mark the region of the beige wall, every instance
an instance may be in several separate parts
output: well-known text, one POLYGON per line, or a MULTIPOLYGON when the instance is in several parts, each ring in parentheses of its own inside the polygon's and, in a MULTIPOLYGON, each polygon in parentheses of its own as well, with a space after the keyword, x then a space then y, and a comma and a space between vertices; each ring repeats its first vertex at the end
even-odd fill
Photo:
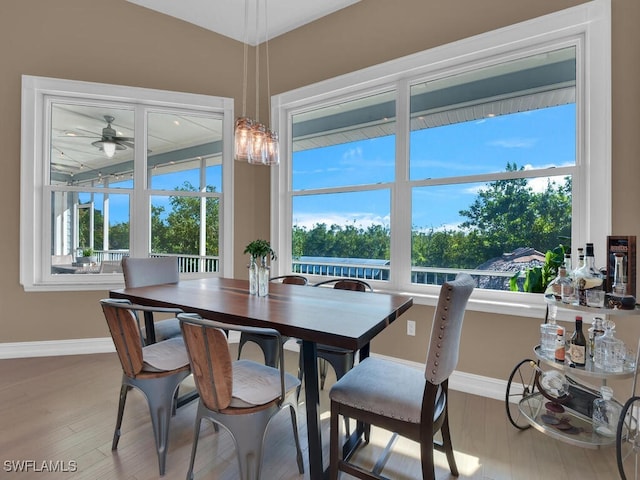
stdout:
MULTIPOLYGON (((0 215, 4 227, 0 233, 4 261, 0 277, 0 342, 11 342, 100 337, 108 335, 96 302, 108 292, 25 293, 19 284, 19 226, 20 84, 22 74, 36 75, 234 97, 239 105, 241 97, 242 47, 240 43, 120 0, 3 0, 0 10, 0 138, 3 172, 0 178, 0 215)), ((270 41, 271 93, 278 93, 415 52, 579 4, 585 0, 447 0, 403 0, 399 2, 365 0, 344 10, 270 41)), ((640 67, 638 46, 640 42, 640 3, 636 0, 613 0, 613 16, 613 234, 640 234, 638 211, 640 204, 640 67)), ((482 313, 469 313, 464 327, 459 370, 504 379, 515 363, 530 354, 541 320, 482 313)), ((235 272, 241 278, 245 273, 242 246, 255 237, 269 235, 268 169, 236 164, 235 272)), ((430 307, 415 307, 404 316, 417 321, 417 337, 406 337, 404 320, 395 323, 374 342, 374 351, 423 362, 432 312, 430 307)), ((630 343, 640 336, 639 319, 619 320, 619 333, 630 343)))

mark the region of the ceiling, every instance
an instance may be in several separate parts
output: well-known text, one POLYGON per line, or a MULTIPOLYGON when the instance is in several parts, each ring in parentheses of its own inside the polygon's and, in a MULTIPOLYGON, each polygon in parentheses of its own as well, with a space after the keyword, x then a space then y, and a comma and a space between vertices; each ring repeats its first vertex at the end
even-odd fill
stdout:
POLYGON ((247 43, 254 46, 265 41, 265 26, 268 27, 268 38, 271 39, 356 3, 361 0, 246 0, 248 4, 248 20, 245 27, 245 0, 127 0, 131 3, 177 18, 239 41, 247 43), (256 30, 256 10, 259 6, 259 19, 260 23, 256 30), (268 8, 266 18, 264 12, 265 4, 268 8))

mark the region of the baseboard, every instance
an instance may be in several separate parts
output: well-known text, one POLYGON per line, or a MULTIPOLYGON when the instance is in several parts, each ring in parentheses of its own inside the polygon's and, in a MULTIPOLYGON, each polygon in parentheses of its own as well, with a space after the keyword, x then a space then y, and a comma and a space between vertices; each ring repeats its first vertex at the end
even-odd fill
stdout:
POLYGON ((115 352, 113 341, 109 336, 104 338, 95 338, 49 341, 0 343, 0 359, 40 357, 89 354, 115 352))
MULTIPOLYGON (((0 359, 58 356, 103 353, 109 353, 115 351, 112 339, 108 337, 103 338, 95 338, 51 341, 29 342, 0 343, 0 359)), ((463 372, 454 371, 449 380, 449 389, 500 400, 504 400, 507 381, 463 372)), ((421 370, 425 368, 425 364, 373 354, 372 356, 390 359, 421 370)), ((298 352, 299 346, 296 341, 291 340, 285 344, 285 349, 298 352)), ((230 332, 230 342, 235 343, 239 342, 239 332, 230 332)))

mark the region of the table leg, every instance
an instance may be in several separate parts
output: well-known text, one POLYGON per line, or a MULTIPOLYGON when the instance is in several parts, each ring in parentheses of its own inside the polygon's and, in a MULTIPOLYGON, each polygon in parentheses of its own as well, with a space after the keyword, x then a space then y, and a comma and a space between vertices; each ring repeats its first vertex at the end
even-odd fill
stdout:
POLYGON ((154 322, 153 312, 148 311, 144 311, 145 334, 146 340, 146 344, 148 345, 156 343, 155 331, 154 322))
POLYGON ((302 342, 302 350, 304 370, 305 392, 305 401, 307 424, 309 456, 309 470, 310 480, 319 480, 324 478, 324 470, 322 454, 322 444, 319 405, 318 371, 317 360, 317 346, 315 342, 304 340, 302 342))

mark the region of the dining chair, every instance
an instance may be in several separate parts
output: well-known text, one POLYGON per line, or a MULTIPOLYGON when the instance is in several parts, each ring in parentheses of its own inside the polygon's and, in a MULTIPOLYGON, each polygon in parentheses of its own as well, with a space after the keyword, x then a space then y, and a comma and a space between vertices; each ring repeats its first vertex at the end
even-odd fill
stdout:
POLYGON ((121 261, 115 260, 103 260, 100 265, 99 273, 122 273, 122 265, 121 261))
POLYGON ((132 304, 125 300, 105 299, 100 301, 123 372, 117 417, 112 443, 112 450, 116 450, 121 434, 121 428, 127 395, 130 388, 136 388, 142 392, 148 403, 155 439, 160 475, 164 475, 166 462, 170 418, 175 413, 176 395, 179 385, 190 373, 189 359, 182 338, 172 338, 145 346, 143 344, 135 312, 152 312, 177 314, 181 311, 177 309, 144 306, 132 304))
POLYGON ((237 326, 203 319, 196 314, 178 314, 199 398, 191 456, 187 476, 188 480, 193 478, 193 470, 202 420, 206 419, 226 429, 232 436, 236 448, 241 480, 259 480, 263 448, 267 427, 276 414, 288 407, 290 413, 297 452, 297 463, 300 474, 304 473, 302 454, 298 436, 296 400, 295 392, 299 382, 295 376, 285 372, 283 362, 276 368, 245 359, 232 361, 224 329, 272 337, 279 347, 279 357, 283 355, 282 342, 279 333, 273 329, 237 326))
MULTIPOLYGON (((327 373, 327 362, 332 366, 336 374, 336 379, 340 379, 349 370, 354 367, 356 351, 328 345, 317 344, 317 355, 320 361, 320 388, 324 389, 327 373)), ((366 282, 362 280, 350 278, 337 278, 324 281, 314 284, 314 287, 320 287, 332 285, 334 289, 347 290, 365 292, 373 292, 372 287, 366 282)), ((299 361, 299 378, 301 381, 304 369, 302 354, 299 361)))
POLYGON ((474 288, 474 281, 470 275, 461 272, 455 279, 442 285, 434 316, 426 362, 426 369, 422 371, 398 362, 374 357, 365 358, 330 389, 330 480, 336 480, 340 471, 361 479, 382 479, 381 472, 397 435, 405 437, 420 443, 420 449, 423 480, 435 480, 435 471, 433 459, 434 448, 445 453, 452 476, 458 476, 451 439, 448 418, 448 379, 458 362, 459 346, 464 315, 468 300, 474 288), (339 443, 339 416, 356 420, 367 431, 371 424, 395 433, 384 451, 384 458, 375 464, 373 471, 368 471, 350 461, 359 444, 358 442, 345 454, 339 443), (434 434, 441 432, 442 441, 435 443, 434 434))
MULTIPOLYGON (((170 256, 168 257, 158 257, 142 258, 124 257, 121 262, 125 285, 126 288, 132 288, 164 284, 179 283, 179 266, 177 257, 170 256)), ((162 340, 181 336, 179 322, 176 317, 171 319, 158 320, 154 321, 154 332, 147 332, 141 326, 141 331, 144 337, 146 343, 152 343, 158 340, 162 340)), ((145 312, 146 316, 153 315, 152 312, 145 312)))
MULTIPOLYGON (((276 341, 273 337, 243 332, 241 334, 238 346, 238 354, 237 359, 241 359, 241 353, 244 345, 248 342, 254 342, 259 346, 263 353, 266 365, 273 367, 277 367, 279 347, 276 341)), ((299 275, 285 275, 271 278, 269 282, 276 282, 285 284, 300 285, 307 285, 307 278, 299 275)), ((281 340, 284 344, 290 337, 283 336, 281 340)))

